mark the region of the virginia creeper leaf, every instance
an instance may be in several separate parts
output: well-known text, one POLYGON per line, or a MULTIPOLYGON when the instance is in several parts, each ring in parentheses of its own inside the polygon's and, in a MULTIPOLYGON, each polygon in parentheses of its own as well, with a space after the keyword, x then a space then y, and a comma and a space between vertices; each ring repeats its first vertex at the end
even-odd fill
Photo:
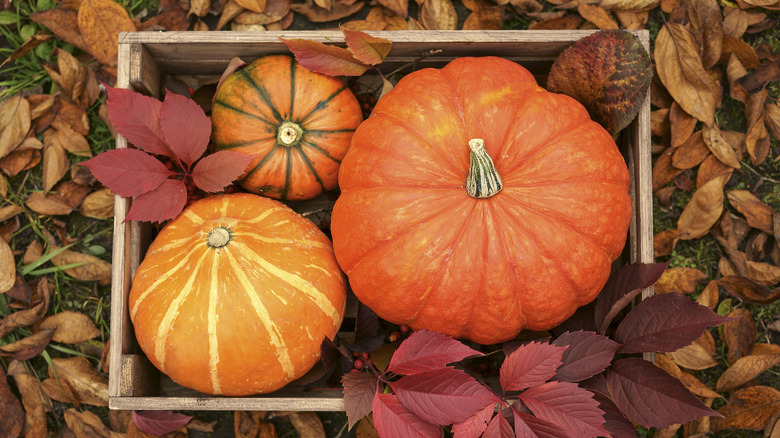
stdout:
POLYGON ((160 113, 162 102, 154 98, 126 89, 121 89, 105 86, 108 97, 107 107, 110 121, 118 133, 125 137, 128 141, 137 147, 152 154, 164 155, 174 158, 174 154, 165 141, 160 125, 160 113))
POLYGON ((186 425, 194 417, 169 411, 132 411, 132 416, 133 422, 139 430, 151 435, 160 436, 173 432, 186 425))
POLYGON ((512 408, 514 423, 514 427, 517 437, 556 438, 568 438, 569 437, 563 429, 549 422, 512 408))
POLYGON ((194 166, 191 175, 195 184, 201 189, 207 192, 219 192, 229 185, 237 178, 243 174, 253 158, 251 155, 239 153, 239 152, 223 150, 215 152, 204 157, 194 166))
POLYGON ((400 401, 406 408, 428 423, 439 425, 448 425, 466 420, 488 404, 494 404, 502 400, 489 389, 461 370, 450 368, 441 369, 405 376, 390 385, 400 401))
POLYGON ((349 50, 345 48, 329 45, 315 41, 303 39, 288 39, 280 38, 281 40, 294 55, 297 61, 306 68, 314 72, 332 76, 359 76, 370 68, 357 60, 349 50))
POLYGON ((463 421, 452 425, 452 431, 454 435, 454 438, 480 438, 487 427, 494 413, 495 404, 489 404, 470 417, 463 421))
POLYGON ((626 31, 615 29, 610 29, 597 32, 572 44, 557 57, 550 71, 547 82, 549 91, 568 95, 576 99, 585 106, 593 119, 614 135, 624 128, 635 118, 647 96, 652 76, 652 65, 649 55, 636 36, 626 31))
POLYGON ((158 187, 154 190, 139 196, 135 199, 125 219, 126 220, 144 221, 161 223, 178 215, 183 209, 186 203, 187 197, 186 185, 183 181, 175 179, 167 179, 158 187))
POLYGON ((160 126, 167 144, 178 158, 185 163, 188 167, 204 154, 208 145, 211 133, 211 123, 201 107, 193 100, 175 93, 167 92, 160 111, 160 126))
POLYGON ((509 355, 502 364, 500 370, 500 383, 504 392, 522 390, 534 386, 540 385, 552 378, 562 362, 562 356, 567 348, 546 343, 533 342, 521 346, 509 355))
POLYGON ((511 426, 504 416, 499 414, 493 417, 491 421, 488 424, 482 436, 484 438, 514 438, 515 434, 511 426))
POLYGON ((596 300, 595 309, 595 318, 599 334, 604 334, 607 328, 617 314, 633 301, 636 296, 659 280, 669 263, 648 264, 638 263, 624 266, 612 274, 596 300))
POLYGON ((342 29, 348 49, 356 59, 365 64, 372 65, 376 65, 382 63, 392 48, 392 41, 382 38, 372 36, 364 32, 360 31, 350 30, 345 28, 342 29))
POLYGON ((700 305, 684 296, 676 293, 649 296, 631 310, 621 322, 617 329, 614 337, 616 341, 624 344, 618 351, 622 353, 657 352, 672 352, 690 344, 701 336, 703 330, 707 327, 720 325, 733 319, 720 316, 708 308, 700 305))
POLYGON ((620 344, 606 337, 592 332, 579 331, 562 333, 552 344, 559 346, 568 346, 562 357, 562 365, 558 368, 555 376, 555 380, 570 382, 579 382, 601 372, 608 367, 612 360, 616 351, 620 348, 620 344))
POLYGON ((615 361, 607 371, 607 383, 612 399, 624 415, 630 420, 645 427, 666 428, 673 424, 681 424, 705 416, 719 416, 719 414, 706 406, 677 379, 651 363, 640 358, 623 358, 615 361))
POLYGON ((448 363, 456 362, 471 356, 483 356, 483 354, 448 336, 433 331, 419 330, 412 333, 408 338, 404 340, 394 354, 386 371, 401 374, 412 374, 444 368, 448 363))
POLYGON ((346 412, 350 429, 362 418, 371 412, 374 396, 377 390, 377 384, 378 380, 375 375, 354 370, 343 375, 341 379, 343 387, 343 395, 346 412))
POLYGON ((604 421, 603 413, 598 407, 599 403, 594 399, 591 392, 579 387, 574 383, 552 381, 528 389, 519 395, 520 400, 531 410, 535 416, 562 428, 569 436, 588 437, 607 436, 607 432, 603 425, 604 421))
POLYGON ((599 407, 604 413, 604 417, 605 421, 604 426, 610 433, 613 438, 636 438, 636 429, 633 423, 627 419, 610 398, 606 395, 599 392, 593 392, 595 400, 599 401, 599 407))
POLYGON ((126 197, 138 196, 158 188, 173 173, 163 165, 160 161, 140 150, 136 149, 122 148, 124 149, 109 150, 99 154, 87 161, 80 164, 88 168, 92 173, 102 184, 121 196, 126 197))
POLYGON ((374 425, 380 437, 390 437, 427 438, 438 438, 442 436, 442 428, 426 422, 404 407, 395 395, 380 393, 377 389, 372 406, 374 425))

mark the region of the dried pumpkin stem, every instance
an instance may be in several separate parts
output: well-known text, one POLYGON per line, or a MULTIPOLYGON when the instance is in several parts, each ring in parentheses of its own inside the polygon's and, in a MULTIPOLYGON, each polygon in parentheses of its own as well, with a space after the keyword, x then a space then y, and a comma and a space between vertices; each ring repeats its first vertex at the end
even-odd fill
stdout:
POLYGON ((491 158, 485 148, 483 139, 475 138, 468 142, 470 150, 470 165, 466 180, 466 189, 469 196, 476 198, 488 198, 493 196, 499 192, 502 188, 502 181, 491 158))
POLYGON ((300 125, 291 121, 284 121, 279 127, 277 131, 277 139, 278 143, 284 146, 291 147, 297 145, 300 141, 303 135, 303 130, 300 125))
POLYGON ((231 234, 229 230, 223 227, 216 227, 210 231, 207 237, 207 242, 208 246, 214 249, 218 249, 224 247, 230 242, 231 238, 231 234))

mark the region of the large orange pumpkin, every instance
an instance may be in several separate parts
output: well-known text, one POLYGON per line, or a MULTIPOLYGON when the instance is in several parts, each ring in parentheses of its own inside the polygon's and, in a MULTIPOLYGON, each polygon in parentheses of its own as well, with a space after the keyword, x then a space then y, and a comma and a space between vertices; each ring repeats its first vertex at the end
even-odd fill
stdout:
POLYGON ((597 295, 610 274, 611 262, 618 257, 625 243, 632 210, 627 165, 611 136, 574 99, 544 91, 524 67, 500 57, 458 58, 441 69, 425 69, 409 74, 378 102, 371 116, 358 127, 341 168, 339 184, 342 192, 333 209, 331 229, 336 257, 357 297, 385 320, 489 344, 513 339, 522 329, 543 330, 556 326, 597 295))
POLYGON ((322 339, 335 337, 342 322, 346 298, 346 281, 334 258, 330 241, 314 224, 278 201, 251 194, 233 194, 209 197, 191 204, 162 230, 149 248, 135 275, 129 297, 130 315, 140 347, 155 366, 180 385, 208 394, 243 395, 272 392, 306 373, 319 359, 322 339))
POLYGON ((255 157, 239 181, 248 191, 283 200, 298 200, 309 199, 336 187, 340 162, 347 150, 354 131, 362 120, 361 108, 355 96, 341 79, 309 71, 288 55, 271 55, 260 58, 227 78, 217 91, 212 112, 212 138, 216 150, 229 149, 255 157))

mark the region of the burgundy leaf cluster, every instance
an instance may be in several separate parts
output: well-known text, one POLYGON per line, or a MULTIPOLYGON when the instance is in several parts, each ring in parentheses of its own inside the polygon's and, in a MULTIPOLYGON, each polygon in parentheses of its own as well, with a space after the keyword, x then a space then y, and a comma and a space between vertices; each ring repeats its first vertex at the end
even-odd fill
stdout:
POLYGON ((361 31, 342 29, 347 48, 325 44, 317 41, 302 39, 281 39, 302 66, 315 72, 332 76, 360 76, 373 66, 382 63, 392 48, 392 42, 386 39, 372 36, 361 31))
POLYGON ((173 218, 182 211, 188 200, 188 190, 200 189, 206 192, 217 192, 222 190, 245 171, 251 160, 251 156, 230 151, 221 151, 201 157, 206 153, 211 133, 211 122, 200 106, 191 99, 168 91, 163 101, 126 89, 118 89, 107 86, 109 118, 115 129, 137 148, 126 148, 106 151, 83 163, 102 184, 122 197, 136 197, 125 220, 160 222, 173 218))
POLYGON ((426 330, 414 332, 398 346, 386 368, 369 365, 368 372, 353 370, 342 377, 344 399, 350 426, 371 412, 379 437, 442 437, 442 426, 451 426, 455 437, 510 437, 519 436, 554 437, 635 436, 635 425, 663 428, 705 416, 720 415, 705 405, 679 381, 637 354, 674 351, 695 341, 707 327, 720 325, 730 320, 676 293, 650 296, 628 310, 629 304, 644 290, 655 283, 666 268, 666 264, 633 264, 615 272, 597 300, 589 321, 573 319, 561 326, 564 331, 553 340, 503 344, 505 357, 499 371, 499 384, 491 386, 463 370, 461 361, 485 354, 447 336, 426 330), (591 331, 578 327, 597 327, 591 331))

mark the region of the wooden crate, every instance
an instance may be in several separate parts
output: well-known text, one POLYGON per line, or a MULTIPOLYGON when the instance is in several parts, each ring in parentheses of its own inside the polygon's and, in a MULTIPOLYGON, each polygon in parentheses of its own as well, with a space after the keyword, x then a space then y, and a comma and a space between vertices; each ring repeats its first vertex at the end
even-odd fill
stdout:
MULTIPOLYGON (((117 196, 115 205, 109 387, 109 407, 113 409, 222 410, 343 411, 344 405, 340 389, 327 389, 305 392, 298 389, 286 388, 269 395, 246 397, 219 397, 207 396, 178 386, 152 366, 140 350, 135 340, 128 312, 127 302, 133 276, 151 239, 150 227, 136 222, 123 222, 132 201, 117 196)), ((303 38, 344 46, 343 33, 336 31, 288 31, 284 32, 159 32, 122 33, 119 38, 118 87, 131 89, 159 97, 166 78, 185 75, 196 76, 219 76, 234 56, 250 61, 267 54, 289 53, 278 37, 303 38)), ((432 51, 439 52, 420 61, 418 65, 440 67, 456 57, 496 55, 521 63, 543 81, 557 54, 573 42, 589 35, 593 31, 390 31, 372 33, 393 41, 393 47, 385 63, 389 70, 420 58, 421 54, 432 51)), ((651 150, 650 137, 650 103, 647 99, 636 120, 621 133, 618 143, 626 157, 632 179, 631 192, 634 208, 624 262, 653 262, 652 237, 651 150)), ((635 31, 645 48, 649 49, 649 35, 647 31, 635 31)), ((117 136, 117 148, 127 147, 126 139, 117 136)))

